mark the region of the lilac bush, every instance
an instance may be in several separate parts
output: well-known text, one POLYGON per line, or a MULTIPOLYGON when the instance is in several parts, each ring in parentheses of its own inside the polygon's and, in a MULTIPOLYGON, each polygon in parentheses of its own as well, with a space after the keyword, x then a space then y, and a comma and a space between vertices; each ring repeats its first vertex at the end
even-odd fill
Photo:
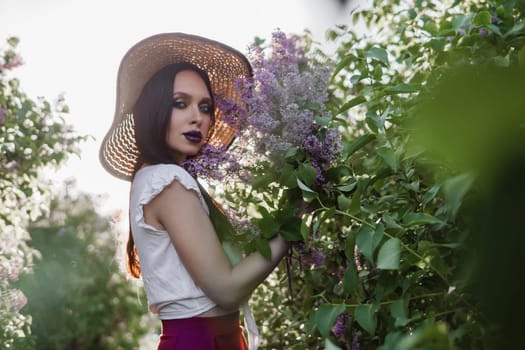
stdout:
POLYGON ((38 217, 47 213, 49 207, 51 184, 41 176, 43 169, 62 165, 69 155, 79 153, 77 144, 85 138, 75 135, 70 125, 65 122, 62 115, 69 110, 60 96, 54 104, 42 98, 33 101, 21 90, 19 81, 11 76, 12 70, 24 63, 16 51, 18 38, 8 38, 6 45, 0 47, 0 242, 0 348, 27 348, 31 317, 20 312, 27 302, 26 297, 15 285, 22 273, 31 273, 35 258, 39 258, 39 252, 27 244, 31 238, 27 228, 30 223, 38 217))

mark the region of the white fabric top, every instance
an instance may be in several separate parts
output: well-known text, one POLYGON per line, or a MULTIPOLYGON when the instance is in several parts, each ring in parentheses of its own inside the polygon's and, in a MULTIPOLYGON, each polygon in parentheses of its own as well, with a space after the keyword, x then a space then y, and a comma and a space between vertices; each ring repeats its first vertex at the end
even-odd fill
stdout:
POLYGON ((143 207, 175 180, 188 189, 196 192, 205 211, 209 216, 209 210, 196 181, 187 171, 178 165, 170 164, 157 164, 140 169, 136 174, 131 186, 130 208, 131 228, 140 263, 142 277, 150 309, 154 306, 159 312, 159 318, 163 320, 192 317, 202 313, 216 306, 194 282, 179 257, 174 247, 167 231, 158 229, 144 222, 143 207))

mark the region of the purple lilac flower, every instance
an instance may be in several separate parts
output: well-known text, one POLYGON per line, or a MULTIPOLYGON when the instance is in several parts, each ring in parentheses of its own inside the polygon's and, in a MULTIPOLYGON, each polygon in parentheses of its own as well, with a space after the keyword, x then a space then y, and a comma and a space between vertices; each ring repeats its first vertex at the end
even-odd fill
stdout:
POLYGON ((320 185, 324 183, 325 181, 321 167, 315 159, 313 159, 310 161, 310 165, 316 170, 316 178, 315 183, 316 185, 320 185))
POLYGON ((360 348, 359 338, 359 334, 358 332, 354 327, 352 330, 352 335, 351 350, 359 350, 360 348))
MULTIPOLYGON (((304 55, 304 50, 298 43, 298 39, 294 37, 288 38, 281 32, 274 32, 271 45, 272 53, 267 60, 259 47, 251 47, 252 60, 254 68, 255 82, 254 86, 257 92, 247 102, 251 108, 250 124, 263 133, 278 134, 287 147, 292 146, 299 146, 304 136, 312 133, 313 115, 310 111, 303 111, 301 106, 307 103, 326 101, 326 89, 327 79, 323 86, 313 82, 318 76, 307 71, 300 73, 298 63, 305 60, 304 55), (322 95, 319 99, 316 95, 322 95)), ((257 148, 270 151, 286 148, 275 145, 275 139, 271 140, 272 146, 267 145, 267 137, 263 137, 259 140, 262 145, 257 148)))
POLYGON ((330 165, 334 163, 337 159, 337 155, 342 151, 342 146, 339 133, 334 129, 328 129, 325 134, 325 137, 323 141, 321 154, 321 158, 326 165, 330 165))
POLYGON ((224 121, 231 126, 237 129, 241 129, 241 126, 245 124, 248 117, 248 113, 246 108, 232 100, 218 95, 215 99, 217 106, 223 113, 224 117, 224 121))
POLYGON ((187 160, 180 164, 193 176, 198 177, 212 178, 218 180, 224 179, 226 175, 226 172, 235 171, 239 170, 239 165, 237 161, 230 153, 226 152, 226 148, 224 147, 217 148, 209 144, 205 144, 201 149, 199 153, 196 157, 187 160))
MULTIPOLYGON (((308 106, 312 104, 319 106, 320 110, 314 111, 322 115, 328 97, 327 90, 330 74, 330 66, 310 66, 303 47, 296 36, 288 38, 282 31, 277 31, 272 34, 272 40, 269 47, 270 53, 255 45, 251 46, 248 55, 253 67, 254 76, 236 81, 237 92, 242 104, 235 104, 231 101, 217 100, 217 105, 225 116, 225 120, 239 130, 236 143, 250 145, 251 153, 243 152, 255 158, 257 162, 268 160, 277 166, 285 160, 283 156, 290 148, 303 149, 309 157, 311 163, 317 172, 317 184, 324 183, 323 173, 336 159, 341 149, 337 130, 333 129, 326 130, 316 123, 314 113, 308 106), (319 136, 321 130, 323 135, 319 136)), ((237 158, 243 157, 240 153, 237 158)))
POLYGON ((345 341, 345 332, 347 325, 349 316, 347 312, 345 311, 338 316, 334 325, 332 328, 332 332, 336 337, 337 338, 343 341, 345 341))
POLYGON ((295 146, 299 146, 307 136, 308 137, 312 132, 312 127, 314 120, 313 112, 308 110, 302 111, 295 103, 284 107, 281 109, 281 113, 283 122, 282 135, 283 140, 285 140, 295 146))
POLYGON ((0 125, 4 123, 5 117, 5 112, 3 108, 1 106, 0 109, 0 125))
POLYGON ((320 251, 315 249, 312 249, 310 255, 311 261, 314 266, 315 267, 319 267, 324 265, 326 258, 324 254, 320 251))
POLYGON ((320 158, 322 145, 316 135, 308 135, 304 140, 302 144, 302 148, 308 153, 312 156, 312 158, 316 159, 320 158))
POLYGON ((491 23, 494 24, 499 24, 503 21, 495 14, 491 16, 491 23))

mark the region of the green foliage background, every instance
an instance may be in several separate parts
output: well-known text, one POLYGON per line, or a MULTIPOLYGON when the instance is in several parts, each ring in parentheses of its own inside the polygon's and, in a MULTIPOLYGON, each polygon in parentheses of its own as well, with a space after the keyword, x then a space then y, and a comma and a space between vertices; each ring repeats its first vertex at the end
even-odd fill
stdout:
POLYGON ((0 198, 0 249, 0 348, 12 348, 14 342, 30 333, 30 318, 18 313, 25 300, 22 293, 12 285, 21 274, 30 272, 38 252, 27 244, 31 237, 27 229, 30 222, 38 217, 47 213, 51 186, 49 180, 42 177, 42 171, 47 168, 56 168, 63 165, 68 156, 79 154, 78 145, 86 137, 77 135, 62 117, 69 111, 62 97, 58 97, 56 101, 50 102, 43 98, 32 100, 24 92, 18 79, 10 77, 9 71, 16 68, 22 62, 16 51, 18 39, 10 37, 0 49, 0 125, 0 198))
POLYGON ((49 217, 44 217, 31 224, 30 231, 32 237, 31 246, 42 254, 35 265, 34 274, 22 276, 18 284, 28 297, 28 304, 21 312, 32 316, 31 333, 30 339, 37 349, 138 349, 140 338, 146 334, 148 329, 146 301, 143 294, 138 291, 127 278, 115 256, 115 233, 107 219, 99 215, 96 210, 97 201, 87 195, 81 194, 75 197, 69 194, 74 187, 70 183, 51 202, 49 217))
MULTIPOLYGON (((374 1, 370 8, 353 13, 352 18, 366 29, 358 32, 345 26, 337 26, 327 34, 337 48, 333 60, 336 66, 332 80, 330 108, 334 116, 330 124, 343 130, 344 150, 341 161, 328 172, 329 184, 321 188, 311 187, 301 164, 294 174, 299 185, 279 193, 279 177, 268 175, 273 169, 261 169, 264 186, 258 186, 257 176, 253 188, 238 194, 231 194, 227 202, 273 209, 259 212, 273 227, 301 233, 306 247, 294 249, 288 261, 289 286, 284 265, 277 274, 258 289, 252 303, 256 317, 263 326, 264 349, 490 349, 517 348, 520 343, 519 316, 523 314, 518 295, 521 285, 519 251, 524 242, 519 218, 523 210, 522 198, 524 187, 521 180, 524 166, 525 107, 520 96, 525 89, 525 26, 523 1, 374 1), (307 207, 301 222, 290 228, 289 213, 296 213, 298 207, 307 207), (322 265, 312 263, 313 255, 321 252, 325 258, 322 265), (334 333, 333 326, 342 322, 344 334, 334 333)), ((310 49, 311 56, 322 61, 328 58, 315 44, 310 49)))

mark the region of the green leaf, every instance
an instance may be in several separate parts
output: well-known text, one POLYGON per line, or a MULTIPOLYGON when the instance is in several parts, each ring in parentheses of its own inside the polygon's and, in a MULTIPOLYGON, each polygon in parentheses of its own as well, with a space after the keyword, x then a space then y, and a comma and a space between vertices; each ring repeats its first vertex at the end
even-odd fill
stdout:
POLYGON ((491 24, 490 23, 487 27, 491 32, 496 34, 501 37, 503 36, 503 35, 500 29, 497 25, 491 24))
POLYGON ((457 32, 461 29, 470 26, 471 21, 474 14, 462 15, 464 14, 460 14, 453 18, 452 25, 453 29, 457 32))
POLYGON ((371 335, 374 335, 377 323, 377 317, 376 313, 377 307, 371 304, 361 304, 356 307, 354 312, 354 316, 359 325, 366 331, 371 335))
POLYGON ((309 102, 308 102, 303 106, 307 109, 312 111, 317 112, 321 110, 321 107, 319 103, 309 102))
POLYGON ((298 148, 296 147, 290 147, 287 151, 285 155, 285 158, 294 158, 297 153, 298 148))
POLYGON ((350 261, 354 261, 355 257, 355 235, 348 235, 345 239, 345 245, 344 250, 346 258, 350 261))
POLYGON ((389 87, 385 90, 386 95, 396 94, 407 93, 411 93, 419 91, 417 87, 412 84, 411 84, 402 83, 397 85, 389 87))
POLYGON ((525 27, 525 20, 522 20, 522 21, 516 24, 508 31, 504 34, 504 36, 505 38, 516 34, 520 34, 520 32, 522 32, 525 27))
POLYGON ((261 230, 265 238, 270 238, 274 236, 279 229, 279 224, 273 217, 269 215, 270 216, 264 216, 260 219, 255 221, 261 230))
POLYGON ((285 186, 291 189, 297 187, 297 174, 296 169, 292 166, 288 164, 287 164, 282 167, 280 178, 280 183, 285 186))
POLYGON ((399 268, 400 260, 400 240, 397 238, 391 238, 382 245, 378 253, 378 257, 377 268, 385 270, 396 270, 399 268))
POLYGON ((361 80, 362 78, 363 77, 359 74, 355 74, 350 77, 350 82, 351 84, 355 84, 361 80))
POLYGON ((403 221, 403 223, 407 226, 412 226, 428 224, 441 224, 444 222, 443 221, 429 214, 423 213, 419 213, 411 212, 404 216, 403 221))
POLYGON ((358 182, 357 187, 351 198, 351 205, 349 211, 353 214, 358 214, 361 210, 361 197, 363 185, 363 182, 358 182))
POLYGON ((316 123, 322 126, 328 126, 330 123, 332 119, 332 117, 330 116, 315 116, 314 120, 315 118, 316 123))
POLYGON ((324 350, 342 350, 342 348, 341 348, 335 344, 329 339, 331 338, 325 338, 324 343, 324 350))
POLYGON ((301 235, 302 237, 305 242, 308 241, 308 240, 311 230, 310 228, 313 216, 310 214, 306 215, 304 215, 301 222, 301 229, 300 227, 301 235))
POLYGON ((337 197, 337 201, 339 209, 343 211, 347 211, 350 209, 351 203, 351 199, 344 195, 345 194, 341 194, 337 197))
POLYGON ((315 193, 315 191, 310 188, 306 185, 299 179, 297 179, 297 183, 299 188, 304 192, 315 193))
POLYGON ((478 26, 487 26, 491 24, 492 17, 489 11, 485 10, 481 11, 476 15, 476 16, 473 21, 473 25, 474 24, 478 26))
POLYGON ((256 176, 253 181, 251 186, 255 189, 266 187, 274 180, 273 174, 270 172, 268 172, 263 175, 256 176))
POLYGON ((475 178, 474 174, 468 173, 464 173, 459 175, 455 176, 444 181, 442 185, 442 189, 445 200, 449 208, 450 213, 455 216, 462 203, 463 199, 466 194, 471 188, 474 182, 475 178))
POLYGON ((298 174, 300 178, 305 184, 309 186, 313 185, 316 179, 317 173, 317 171, 311 164, 307 163, 303 163, 299 166, 298 170, 298 174))
POLYGON ((435 198, 441 187, 441 185, 439 184, 437 184, 433 186, 427 191, 423 194, 422 199, 423 204, 428 204, 431 200, 435 198))
POLYGON ((394 172, 398 172, 397 171, 399 167, 399 158, 391 148, 383 146, 377 149, 376 152, 385 162, 394 172))
POLYGON ((346 150, 349 156, 356 152, 356 151, 360 149, 373 140, 377 137, 373 134, 366 134, 361 136, 360 136, 351 143, 346 150))
POLYGON ((343 286, 345 293, 352 295, 357 293, 357 286, 359 281, 356 264, 355 263, 352 258, 352 260, 349 260, 348 265, 345 271, 343 278, 343 286))
POLYGON ((341 114, 345 112, 351 108, 364 102, 366 102, 366 98, 363 96, 358 96, 343 104, 343 105, 339 110, 337 113, 337 114, 341 114))
POLYGON ((366 114, 367 124, 369 125, 373 124, 371 128, 375 133, 379 129, 383 129, 384 127, 384 117, 377 115, 375 112, 369 111, 366 114))
POLYGON ((297 184, 300 189, 301 189, 303 197, 303 200, 308 203, 312 201, 313 199, 317 198, 317 193, 306 185, 299 179, 297 177, 297 184))
MULTIPOLYGON (((300 241, 302 237, 301 236, 301 219, 297 217, 293 216, 294 217, 288 217, 284 223, 279 230, 285 240, 289 241, 300 241)), ((277 220, 280 221, 282 220, 277 220)))
POLYGON ((312 310, 308 312, 308 319, 305 324, 305 332, 310 335, 315 331, 316 321, 315 323, 316 316, 316 312, 313 311, 315 310, 312 310))
POLYGON ((395 219, 391 216, 389 214, 385 213, 382 217, 382 222, 384 222, 386 226, 386 228, 400 230, 398 229, 403 229, 403 227, 397 223, 396 219, 395 219))
POLYGON ((409 333, 403 335, 398 341, 395 349, 415 349, 428 348, 423 345, 432 344, 432 349, 449 349, 450 347, 448 331, 446 326, 443 322, 438 323, 428 322, 420 326, 409 333))
POLYGON ((380 224, 376 228, 375 230, 368 226, 362 226, 362 227, 357 234, 356 239, 356 243, 359 249, 363 254, 370 262, 374 262, 374 252, 381 240, 383 236, 384 232, 384 226, 380 224))
POLYGON ((262 239, 256 241, 257 250, 261 253, 262 256, 269 260, 271 259, 271 250, 269 244, 270 243, 266 240, 262 240, 262 239))
POLYGON ((382 48, 378 47, 372 47, 365 52, 365 57, 371 58, 379 61, 385 65, 386 66, 390 65, 389 64, 388 58, 388 54, 386 50, 382 48))
POLYGON ((322 336, 328 336, 335 322, 337 317, 345 310, 345 306, 340 304, 321 304, 316 313, 316 324, 322 336))
POLYGON ((353 190, 356 186, 357 184, 357 180, 356 182, 355 178, 351 178, 345 185, 337 186, 336 189, 342 192, 349 192, 353 190))
POLYGON ((340 61, 334 69, 333 73, 332 74, 331 81, 341 70, 349 65, 351 61, 355 59, 355 56, 353 55, 348 55, 341 59, 340 61))
POLYGON ((328 219, 331 219, 335 213, 336 212, 336 208, 332 206, 333 207, 329 207, 328 209, 324 211, 322 215, 318 216, 321 218, 319 219, 322 223, 323 222, 328 219))
POLYGON ((395 320, 395 326, 398 327, 404 327, 409 321, 407 313, 407 306, 405 300, 401 299, 394 301, 390 306, 390 314, 395 320))

